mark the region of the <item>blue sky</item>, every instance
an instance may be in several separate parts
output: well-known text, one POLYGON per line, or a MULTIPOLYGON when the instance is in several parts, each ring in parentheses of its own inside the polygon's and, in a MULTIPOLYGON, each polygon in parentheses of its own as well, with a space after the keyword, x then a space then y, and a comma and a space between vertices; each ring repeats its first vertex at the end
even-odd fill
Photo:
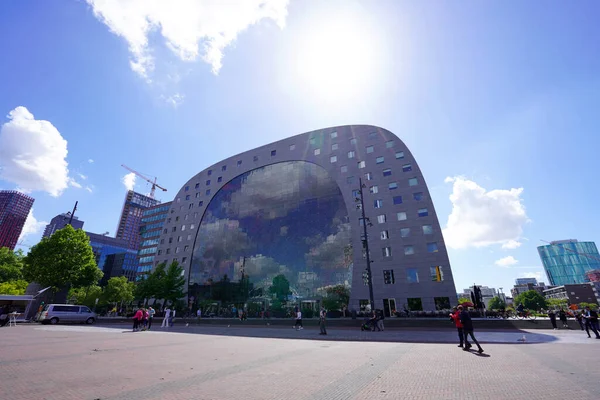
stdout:
MULTIPOLYGON (((76 200, 87 231, 114 233, 125 193, 122 163, 155 177, 170 191, 160 197, 166 202, 191 176, 220 159, 288 136, 328 126, 365 123, 381 126, 397 134, 412 151, 425 175, 443 228, 454 215, 445 235, 458 292, 472 283, 511 288, 515 277, 542 273, 536 249, 541 240, 571 239, 596 240, 600 218, 594 203, 600 193, 597 182, 600 115, 600 26, 596 23, 600 8, 595 1, 581 1, 574 5, 552 0, 541 7, 536 3, 510 2, 307 1, 251 0, 242 8, 220 9, 200 1, 167 6, 162 3, 133 1, 127 11, 119 8, 118 2, 82 1, 44 2, 24 0, 0 3, 0 45, 4 54, 0 66, 0 124, 5 124, 0 135, 0 189, 29 188, 36 201, 24 244, 35 244, 41 235, 40 226, 58 213, 69 211, 76 200), (25 171, 9 159, 23 151, 39 168, 25 171), (35 140, 45 133, 56 146, 44 147, 35 140), (142 4, 157 4, 155 13, 142 4)), ((150 189, 138 180, 135 189, 144 193, 150 189)))

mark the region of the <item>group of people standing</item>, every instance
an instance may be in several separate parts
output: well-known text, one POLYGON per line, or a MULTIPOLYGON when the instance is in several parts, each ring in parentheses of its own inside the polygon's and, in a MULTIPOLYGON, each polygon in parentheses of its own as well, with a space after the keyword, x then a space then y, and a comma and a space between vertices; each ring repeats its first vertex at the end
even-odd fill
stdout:
POLYGON ((133 317, 133 332, 141 331, 150 330, 152 323, 153 318, 155 314, 155 311, 151 306, 146 309, 141 307, 135 313, 133 317))
POLYGON ((472 340, 478 348, 478 353, 483 353, 484 351, 478 342, 474 335, 474 330, 472 320, 467 310, 464 310, 463 305, 458 306, 453 308, 453 312, 450 313, 450 317, 454 322, 458 332, 459 339, 459 343, 458 347, 462 347, 463 351, 468 351, 472 346, 467 338, 470 336, 472 340))
MULTIPOLYGON (((596 335, 596 339, 600 339, 600 330, 598 312, 587 306, 580 312, 576 312, 574 316, 582 331, 585 330, 589 338, 591 339, 590 330, 596 335)), ((567 318, 567 313, 562 307, 558 312, 559 319, 561 322, 564 329, 569 329, 567 318)), ((556 313, 554 310, 549 310, 548 315, 554 330, 557 330, 556 313)))

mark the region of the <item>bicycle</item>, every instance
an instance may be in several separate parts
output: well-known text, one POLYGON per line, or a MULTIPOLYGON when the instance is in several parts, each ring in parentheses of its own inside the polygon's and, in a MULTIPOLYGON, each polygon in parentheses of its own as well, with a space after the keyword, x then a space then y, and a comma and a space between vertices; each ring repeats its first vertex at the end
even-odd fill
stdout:
POLYGON ((537 317, 535 313, 530 310, 525 310, 522 312, 516 312, 515 314, 515 318, 517 318, 521 320, 529 319, 530 320, 535 320, 537 317))

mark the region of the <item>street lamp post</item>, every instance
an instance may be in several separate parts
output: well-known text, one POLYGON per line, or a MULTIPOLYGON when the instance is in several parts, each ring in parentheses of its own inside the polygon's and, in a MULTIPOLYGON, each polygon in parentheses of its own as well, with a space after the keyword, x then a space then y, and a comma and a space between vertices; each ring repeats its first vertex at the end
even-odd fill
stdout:
POLYGON ((365 216, 365 210, 364 201, 363 190, 366 186, 363 185, 361 177, 359 179, 359 198, 355 199, 358 202, 360 202, 361 216, 360 221, 362 221, 363 228, 363 232, 362 241, 363 248, 366 254, 366 279, 368 284, 370 300, 371 311, 374 311, 374 306, 375 306, 372 281, 371 261, 370 256, 368 240, 367 225, 372 226, 372 224, 369 219, 369 218, 365 216))

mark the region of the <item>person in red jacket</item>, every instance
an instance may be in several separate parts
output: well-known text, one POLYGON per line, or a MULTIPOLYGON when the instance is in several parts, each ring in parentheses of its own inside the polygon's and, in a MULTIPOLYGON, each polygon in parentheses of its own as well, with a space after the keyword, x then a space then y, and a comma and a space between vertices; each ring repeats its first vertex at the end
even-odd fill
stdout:
POLYGON ((460 343, 457 347, 463 347, 464 341, 464 334, 462 322, 460 320, 460 313, 457 307, 453 307, 453 312, 449 314, 451 319, 453 320, 457 329, 460 343))
POLYGON ((144 313, 141 308, 139 309, 138 309, 133 317, 133 332, 137 332, 139 329, 139 325, 143 318, 144 313))

